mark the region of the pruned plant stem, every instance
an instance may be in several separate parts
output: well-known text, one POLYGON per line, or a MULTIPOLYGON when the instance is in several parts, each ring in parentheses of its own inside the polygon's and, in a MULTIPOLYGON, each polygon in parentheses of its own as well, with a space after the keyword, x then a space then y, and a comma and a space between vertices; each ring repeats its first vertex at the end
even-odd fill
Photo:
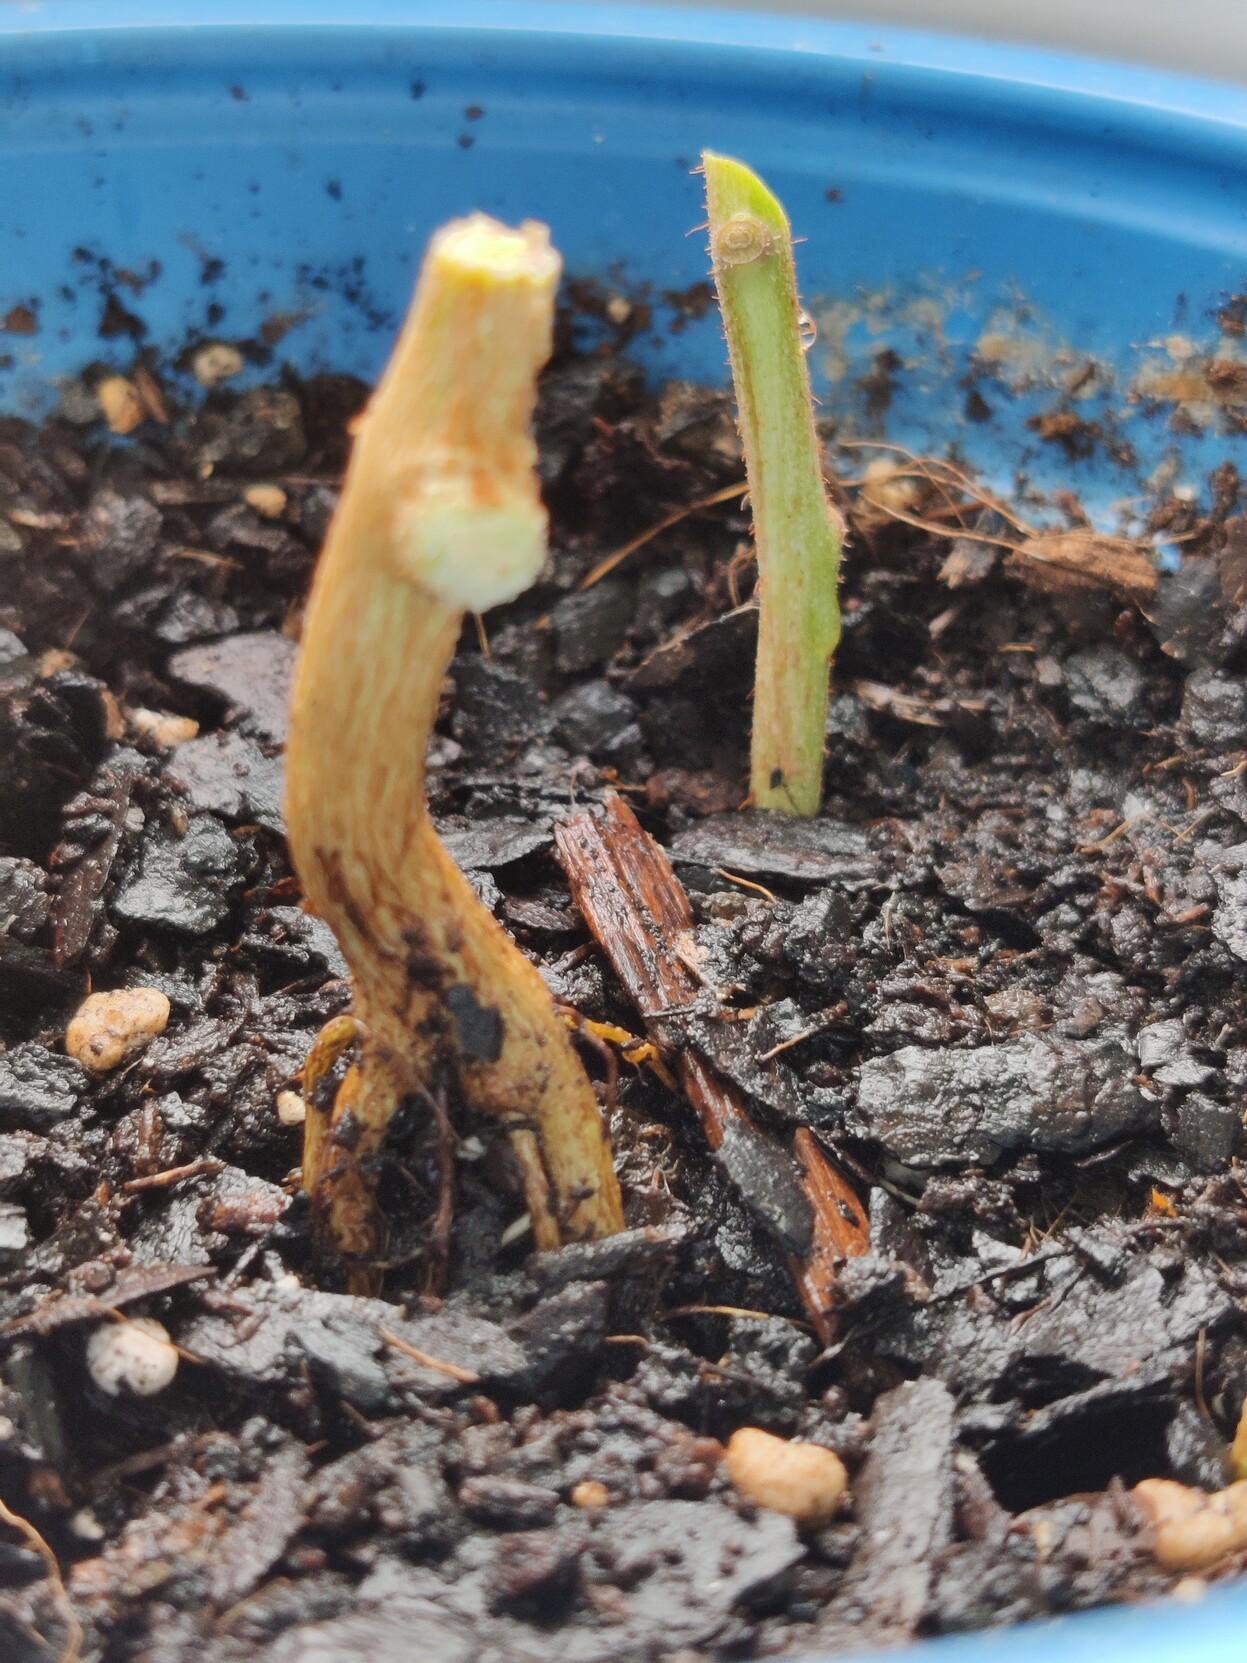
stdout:
POLYGON ((800 815, 815 814, 821 799, 829 670, 840 632, 838 590, 841 526, 823 485, 809 376, 801 340, 801 318, 790 229, 782 207, 757 176, 740 162, 708 152, 703 155, 713 270, 727 339, 745 454, 759 569, 760 613, 751 756, 751 794, 756 805, 800 815))
POLYGON ((348 1262, 356 1288, 376 1285, 371 1265, 384 1241, 374 1193, 379 1159, 397 1104, 453 1075, 466 1102, 501 1119, 515 1134, 538 1246, 606 1234, 623 1228, 619 1191, 594 1092, 541 978, 480 902, 437 838, 425 797, 425 754, 444 676, 466 614, 509 600, 531 584, 545 559, 546 517, 538 496, 530 426, 537 373, 549 354, 559 261, 544 227, 529 222, 516 232, 478 214, 442 229, 430 245, 412 308, 389 366, 361 422, 339 507, 322 556, 306 618, 287 760, 287 816, 292 856, 310 903, 333 926, 351 968, 363 1050, 339 1091, 327 1125, 309 1123, 308 1187, 320 1243, 348 1262))

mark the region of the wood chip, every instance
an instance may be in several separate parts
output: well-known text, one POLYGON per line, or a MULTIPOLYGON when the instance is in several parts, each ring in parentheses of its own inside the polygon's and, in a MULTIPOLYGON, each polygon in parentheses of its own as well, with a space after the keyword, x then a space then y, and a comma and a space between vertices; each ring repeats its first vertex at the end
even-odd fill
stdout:
POLYGON ((575 901, 660 1049, 678 1069, 682 1086, 700 1118, 708 1142, 761 1220, 787 1245, 794 1278, 813 1325, 825 1344, 832 1337, 838 1265, 845 1257, 867 1251, 866 1213, 854 1190, 806 1128, 798 1129, 791 1153, 753 1121, 745 1095, 684 1043, 683 1032, 670 1014, 692 1006, 704 992, 678 948, 695 924, 691 904, 664 850, 645 832, 623 799, 610 794, 600 817, 587 810, 554 827, 556 844, 575 901), (805 1236, 798 1252, 781 1219, 792 1214, 783 1193, 790 1183, 796 1192, 805 1236), (751 1192, 747 1173, 764 1168, 770 1163, 751 1192))
POLYGON ((134 382, 148 418, 160 425, 169 425, 170 416, 162 389, 152 372, 143 365, 139 365, 134 372, 134 382))
POLYGON ((1091 591, 1107 591, 1142 607, 1156 595, 1157 570, 1145 550, 1123 539, 1100 536, 1086 530, 1044 534, 1028 539, 1009 554, 1008 569, 1035 587, 1051 592, 1076 594, 1091 591))
MULTIPOLYGON (((86 855, 76 855, 61 880, 60 890, 53 912, 55 956, 58 967, 74 964, 85 952, 102 910, 101 898, 119 849, 132 789, 140 771, 138 759, 126 760, 124 754, 105 768, 96 800, 91 806, 92 814, 103 814, 107 820, 107 832, 86 855)), ((52 866, 59 867, 69 864, 58 859, 59 850, 52 855, 52 866)))
POLYGON ((47 1335, 65 1326, 92 1321, 112 1315, 130 1303, 152 1298, 186 1284, 216 1277, 216 1267, 193 1265, 152 1265, 131 1267, 119 1273, 114 1281, 98 1295, 56 1294, 45 1299, 30 1312, 3 1325, 0 1332, 6 1335, 47 1335))

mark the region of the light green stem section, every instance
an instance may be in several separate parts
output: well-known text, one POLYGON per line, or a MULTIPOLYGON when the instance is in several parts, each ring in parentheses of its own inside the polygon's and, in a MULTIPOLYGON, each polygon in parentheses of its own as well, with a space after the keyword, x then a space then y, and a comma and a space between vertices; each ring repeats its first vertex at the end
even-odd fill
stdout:
POLYGON ((760 615, 751 762, 752 800, 759 806, 799 815, 816 814, 821 800, 825 728, 830 662, 840 636, 838 587, 841 529, 823 484, 808 370, 801 342, 800 313, 790 228, 782 207, 757 176, 740 162, 708 152, 703 155, 714 276, 728 343, 749 485, 759 568, 760 615))

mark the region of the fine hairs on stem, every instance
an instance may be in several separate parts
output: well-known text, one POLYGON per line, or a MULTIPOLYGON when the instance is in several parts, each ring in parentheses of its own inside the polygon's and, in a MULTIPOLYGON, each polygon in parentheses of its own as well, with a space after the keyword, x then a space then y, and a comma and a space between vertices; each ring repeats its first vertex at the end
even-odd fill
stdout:
POLYGON ((447 1083, 466 1105, 499 1118, 508 1129, 539 1248, 611 1233, 624 1227, 619 1190, 596 1097, 542 979, 479 900, 436 836, 425 796, 425 756, 442 685, 465 615, 513 599, 535 580, 546 554, 546 517, 538 492, 531 424, 537 374, 550 352, 559 260, 545 227, 528 221, 516 231, 478 214, 444 227, 432 240, 408 317, 381 383, 365 413, 309 603, 294 695, 287 765, 287 817, 292 857, 310 903, 336 932, 353 974, 355 1021, 333 1035, 310 1071, 323 1076, 355 1039, 361 1050, 327 1109, 309 1097, 304 1170, 320 1250, 341 1262, 355 1291, 375 1290, 385 1231, 375 1192, 383 1145, 399 1103, 425 1101, 447 1083))
POLYGON ((713 272, 728 344, 746 465, 759 568, 760 612, 751 758, 751 795, 755 805, 796 815, 816 814, 821 800, 829 672, 841 629, 838 593, 841 526, 824 488, 808 370, 803 349, 791 232, 782 208, 760 179, 740 162, 706 151, 703 156, 713 272))

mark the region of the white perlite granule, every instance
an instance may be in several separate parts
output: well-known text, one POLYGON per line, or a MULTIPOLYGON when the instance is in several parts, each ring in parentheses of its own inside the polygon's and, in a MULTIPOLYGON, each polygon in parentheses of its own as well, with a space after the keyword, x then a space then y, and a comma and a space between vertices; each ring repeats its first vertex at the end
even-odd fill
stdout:
POLYGON ((89 1337, 86 1349, 87 1364, 92 1379, 98 1387, 110 1396, 130 1395, 149 1396, 164 1390, 174 1378, 178 1364, 178 1353, 163 1325, 153 1318, 140 1318, 104 1324, 89 1337))

